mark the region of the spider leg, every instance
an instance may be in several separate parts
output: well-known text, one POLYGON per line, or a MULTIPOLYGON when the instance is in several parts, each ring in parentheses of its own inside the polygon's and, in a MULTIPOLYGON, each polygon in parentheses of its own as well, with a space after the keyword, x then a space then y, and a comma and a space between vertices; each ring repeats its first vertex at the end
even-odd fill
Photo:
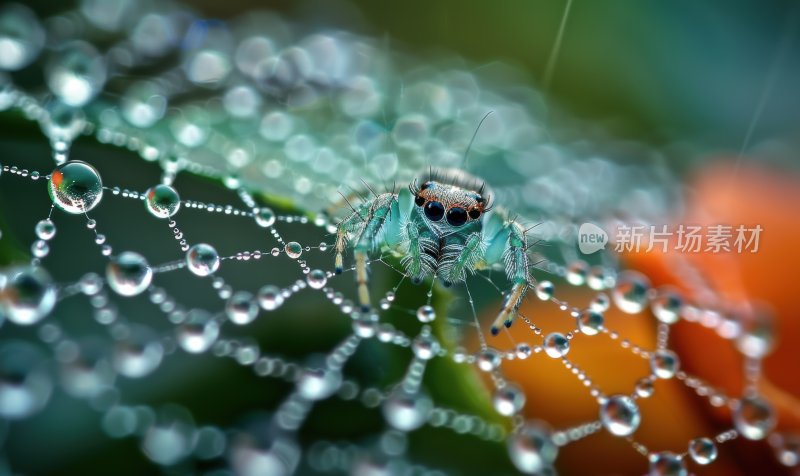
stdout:
POLYGON ((411 220, 409 220, 404 223, 403 230, 404 240, 407 244, 408 250, 401 260, 401 263, 414 284, 420 284, 427 276, 433 274, 437 266, 437 262, 435 257, 438 251, 437 243, 433 234, 427 229, 420 229, 419 225, 411 220))
POLYGON ((354 233, 354 254, 356 265, 356 279, 358 287, 358 300, 363 311, 370 310, 370 296, 368 286, 367 261, 369 252, 376 248, 382 240, 385 226, 392 217, 392 209, 396 201, 396 196, 390 193, 384 193, 360 205, 353 214, 342 222, 337 230, 336 254, 335 263, 337 273, 341 272, 343 259, 342 255, 346 245, 348 233, 354 233))
POLYGON ((499 254, 499 247, 502 246, 502 253, 501 258, 505 266, 506 274, 512 284, 512 288, 507 294, 501 309, 491 328, 492 335, 498 335, 501 326, 510 327, 515 319, 517 312, 530 285, 531 281, 528 271, 529 258, 526 253, 526 233, 519 224, 514 221, 509 221, 503 225, 499 232, 492 239, 490 250, 493 255, 499 254))
POLYGON ((446 243, 442 250, 443 254, 439 264, 438 275, 447 284, 457 283, 465 280, 467 272, 473 273, 477 265, 483 258, 485 246, 481 233, 477 231, 468 235, 464 242, 460 238, 456 241, 446 243))

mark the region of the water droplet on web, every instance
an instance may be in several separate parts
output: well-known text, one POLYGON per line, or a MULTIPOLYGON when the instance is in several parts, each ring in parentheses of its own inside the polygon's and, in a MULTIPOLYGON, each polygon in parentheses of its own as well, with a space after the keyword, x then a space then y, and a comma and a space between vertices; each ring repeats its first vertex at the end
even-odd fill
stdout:
POLYGON ((23 341, 4 341, 0 346, 0 416, 6 419, 15 420, 25 418, 41 410, 48 401, 51 394, 53 386, 44 355, 35 347, 23 341))
POLYGON ((736 341, 736 346, 739 351, 746 356, 751 358, 760 359, 768 355, 774 349, 775 343, 775 330, 772 315, 764 309, 756 309, 748 318, 744 319, 742 332, 736 341))
POLYGON ((658 350, 651 355, 650 362, 650 367, 652 372, 657 378, 664 379, 668 379, 673 378, 680 367, 680 361, 678 355, 669 350, 658 350))
POLYGON ((648 456, 650 462, 649 469, 649 476, 688 476, 688 473, 680 456, 673 453, 664 451, 666 452, 655 453, 648 456))
POLYGON ((649 378, 646 377, 638 380, 635 386, 635 391, 638 397, 643 398, 648 398, 654 394, 654 388, 653 381, 649 378))
POLYGON ((558 455, 558 448, 552 440, 550 427, 544 422, 536 420, 527 422, 515 432, 509 436, 507 443, 508 452, 513 463, 520 472, 527 474, 538 474, 550 468, 558 455))
POLYGON ((10 321, 20 325, 32 325, 44 318, 53 308, 56 302, 56 292, 49 274, 44 269, 36 267, 23 267, 6 270, 0 278, 0 305, 4 314, 10 321))
POLYGON ((265 228, 271 226, 275 223, 276 217, 272 209, 267 207, 263 207, 255 210, 255 218, 258 225, 265 228))
POLYGON ((429 334, 421 334, 415 338, 412 344, 412 349, 416 357, 425 360, 430 360, 436 356, 441 348, 440 344, 434 337, 429 334))
POLYGON ((416 315, 419 321, 423 323, 429 323, 436 319, 436 315, 435 311, 432 306, 428 305, 423 305, 417 309, 416 315))
POLYGON ((184 408, 174 405, 168 405, 160 410, 156 422, 147 429, 141 442, 142 450, 149 459, 158 465, 171 466, 189 456, 193 448, 195 436, 195 427, 190 413, 184 408))
POLYGON ((739 433, 746 438, 752 440, 759 440, 765 438, 774 427, 776 423, 775 413, 771 404, 762 398, 758 397, 745 397, 740 400, 734 408, 733 415, 734 424, 739 433))
POLYGON ((290 242, 285 245, 285 251, 288 257, 295 259, 299 258, 301 255, 303 250, 301 245, 296 242, 290 242))
POLYGON ((262 309, 269 311, 275 310, 283 304, 284 299, 280 289, 278 287, 271 285, 266 285, 259 289, 257 296, 258 302, 262 309))
POLYGON ((219 326, 217 323, 207 311, 199 309, 190 310, 185 320, 176 330, 178 343, 186 352, 193 353, 200 353, 204 352, 210 348, 216 340, 219 334, 219 326))
POLYGON ((495 390, 493 397, 493 404, 496 411, 502 415, 507 416, 512 416, 520 411, 524 406, 526 398, 524 393, 518 386, 508 383, 502 387, 495 390))
POLYGON ((93 338, 87 338, 77 343, 71 342, 61 346, 59 354, 61 384, 65 391, 76 398, 94 398, 110 390, 116 377, 114 370, 109 358, 109 350, 106 342, 93 338))
POLYGON ((186 262, 189 269, 193 274, 203 277, 214 273, 220 267, 220 259, 216 250, 210 245, 202 243, 193 246, 187 251, 186 258, 186 262))
POLYGON ((154 216, 158 218, 168 218, 174 216, 180 208, 180 198, 176 190, 171 186, 163 184, 159 184, 148 189, 145 193, 145 204, 148 211, 154 216))
POLYGON ((109 261, 106 270, 106 275, 108 284, 114 291, 123 296, 134 296, 139 294, 148 288, 152 280, 153 272, 144 257, 134 252, 124 252, 109 261))
POLYGON ((487 348, 480 350, 476 356, 476 362, 479 369, 485 372, 489 372, 496 369, 501 363, 501 356, 494 348, 487 348))
POLYGON ((72 214, 82 214, 92 210, 100 201, 103 195, 102 181, 97 170, 87 163, 81 161, 73 160, 61 164, 52 172, 48 185, 49 194, 53 202, 59 209, 72 214))
POLYGON ((582 311, 578 318, 578 326, 581 332, 586 335, 596 335, 602 330, 604 322, 604 316, 600 313, 588 309, 583 311, 582 311))
POLYGON ((710 464, 712 462, 717 458, 718 452, 717 448, 713 440, 706 438, 697 438, 690 441, 688 445, 688 450, 691 457, 697 464, 704 465, 710 464))
POLYGON ((394 428, 401 431, 412 431, 422 426, 427 420, 429 414, 433 408, 433 402, 424 392, 408 392, 399 386, 383 403, 382 408, 382 412, 388 424, 394 428))
POLYGON ((64 144, 62 145, 56 145, 58 149, 65 148, 82 132, 85 125, 85 121, 83 113, 81 109, 68 105, 57 99, 53 99, 46 105, 46 113, 39 122, 43 131, 53 144, 64 144))
POLYGON ((311 288, 316 289, 322 289, 326 285, 327 281, 327 276, 326 272, 318 269, 310 271, 306 278, 307 282, 311 288))
POLYGON ((587 263, 581 260, 576 260, 570 263, 566 271, 566 279, 571 285, 580 286, 585 284, 589 269, 587 263))
POLYGON ((258 311, 258 305, 252 293, 245 291, 237 291, 231 295, 226 304, 225 311, 230 321, 239 325, 245 325, 250 323, 257 317, 258 311))
POLYGON ((680 318, 680 311, 683 304, 683 299, 679 293, 675 290, 670 288, 660 288, 657 293, 651 304, 651 309, 657 320, 663 323, 670 324, 677 322, 680 318))
POLYGON ((552 299, 554 292, 554 285, 549 281, 540 281, 536 286, 535 291, 536 295, 540 300, 544 301, 552 299))
POLYGON ((38 238, 44 240, 48 240, 52 239, 55 235, 56 231, 56 225, 49 219, 45 219, 38 222, 35 227, 35 232, 38 238))
POLYGON ((599 414, 601 422, 606 430, 616 436, 627 436, 633 434, 639 426, 641 419, 639 408, 634 401, 630 397, 623 395, 615 395, 610 397, 601 405, 599 414))
POLYGON ((297 383, 298 392, 305 398, 311 400, 321 400, 327 398, 337 391, 341 385, 342 381, 342 377, 341 372, 334 370, 322 368, 311 368, 303 371, 297 383))
POLYGON ((20 70, 35 60, 38 56, 45 42, 45 33, 36 16, 28 7, 18 4, 8 4, 0 7, 0 69, 8 71, 20 70))
POLYGON ((97 95, 104 85, 106 80, 106 63, 95 47, 88 43, 80 40, 73 40, 59 47, 56 54, 51 57, 46 69, 46 77, 49 89, 67 105, 78 107, 85 105, 97 95))
POLYGON ((547 355, 552 358, 560 358, 566 356, 570 349, 569 340, 562 333, 550 333, 545 337, 543 346, 547 355))
POLYGON ((630 314, 635 314, 641 312, 647 304, 648 300, 648 294, 651 288, 649 279, 639 272, 627 270, 621 273, 618 277, 616 286, 612 295, 615 305, 624 312, 630 314))
POLYGON ((153 331, 142 326, 132 326, 124 338, 117 340, 114 346, 113 362, 115 370, 120 374, 129 378, 140 378, 148 375, 158 368, 162 360, 164 353, 163 346, 153 331))

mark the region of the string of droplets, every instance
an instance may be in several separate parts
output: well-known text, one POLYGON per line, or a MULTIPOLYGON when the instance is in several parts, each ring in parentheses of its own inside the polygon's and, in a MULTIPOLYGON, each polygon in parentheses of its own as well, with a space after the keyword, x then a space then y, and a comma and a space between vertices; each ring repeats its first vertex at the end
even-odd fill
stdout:
MULTIPOLYGON (((658 320, 657 349, 649 352, 625 340, 604 325, 603 313, 612 300, 599 293, 584 310, 555 298, 552 282, 539 281, 534 292, 542 301, 550 301, 577 322, 571 333, 545 333, 524 315, 520 317, 541 344, 520 343, 508 350, 494 349, 483 340, 477 353, 447 348, 435 339, 429 324, 438 318, 430 303, 410 312, 424 323, 413 338, 381 321, 381 312, 359 313, 345 296, 327 284, 336 277, 331 272, 309 268, 300 257, 311 250, 326 251, 331 245, 306 246, 282 239, 275 222, 313 224, 332 232, 334 226, 323 217, 277 216, 268 208, 259 206, 238 178, 221 173, 216 167, 186 158, 200 143, 235 162, 248 154, 215 130, 202 130, 184 114, 171 126, 184 149, 165 154, 137 129, 124 124, 107 108, 95 124, 74 106, 86 106, 102 87, 106 74, 97 67, 98 56, 87 53, 81 64, 89 63, 88 76, 79 77, 59 63, 49 71, 50 89, 60 100, 44 106, 6 79, 2 92, 3 106, 19 110, 27 118, 40 123, 51 142, 56 168, 49 176, 8 165, 2 171, 35 181, 46 179, 54 206, 69 214, 84 216, 102 255, 109 259, 105 277, 90 273, 77 282, 55 286, 42 266, 57 230, 50 214, 37 224, 30 266, 12 268, 3 272, 3 314, 17 325, 39 325, 40 335, 62 367, 66 389, 73 395, 85 397, 101 413, 105 429, 112 437, 139 435, 144 453, 157 464, 169 465, 192 454, 201 459, 220 458, 226 434, 213 426, 195 428, 183 408, 170 406, 157 413, 148 407, 123 405, 113 386, 113 371, 130 378, 144 377, 156 369, 163 358, 176 350, 234 358, 239 364, 252 367, 257 375, 281 378, 294 384, 294 389, 271 417, 278 430, 264 447, 253 447, 252 440, 241 438, 230 444, 232 466, 238 474, 258 474, 265 459, 277 458, 287 474, 297 468, 301 452, 293 437, 315 402, 335 395, 381 409, 390 428, 381 438, 381 456, 401 465, 407 434, 428 423, 489 440, 508 440, 509 454, 516 467, 526 473, 547 472, 556 459, 558 448, 604 429, 628 440, 637 451, 649 458, 653 474, 685 473, 687 455, 700 466, 715 460, 718 445, 742 435, 751 439, 770 438, 785 465, 791 463, 793 438, 771 432, 775 424, 772 408, 758 393, 759 361, 771 350, 773 337, 764 321, 742 329, 712 308, 695 307, 673 291, 653 291, 647 278, 630 270, 619 274, 575 260, 568 267, 551 261, 545 270, 576 286, 587 285, 596 292, 613 287, 612 302, 626 313, 637 314, 649 306, 658 320), (221 337, 221 329, 228 321, 242 326, 255 320, 260 310, 273 311, 299 291, 309 288, 319 290, 353 320, 353 331, 314 368, 263 354, 258 344, 221 337), (676 378, 717 406, 730 406, 734 415, 734 428, 711 437, 692 440, 683 454, 653 451, 631 437, 642 419, 635 400, 652 396, 656 379, 676 378), (502 378, 502 360, 527 359, 538 353, 558 360, 585 385, 600 407, 598 420, 557 432, 541 421, 525 421, 519 415, 526 401, 522 388, 502 378), (282 289, 272 285, 263 286, 256 295, 232 289, 220 276, 210 282, 225 306, 224 311, 216 314, 200 309, 187 310, 161 288, 152 285, 153 275, 185 268, 198 277, 212 277, 226 260, 248 261, 283 255, 296 260, 305 277, 282 289), (748 359, 746 385, 741 398, 728 398, 698 378, 681 371, 678 356, 668 349, 669 326, 681 318, 715 328, 722 337, 734 341, 748 359), (137 252, 115 253, 88 213, 99 204, 104 192, 145 202, 151 214, 166 221, 186 259, 152 266, 137 252), (495 386, 493 402, 497 412, 512 419, 513 432, 480 418, 437 407, 421 386, 428 359, 449 358, 487 372, 495 386), (577 365, 565 358, 575 338, 602 334, 650 363, 651 373, 639 380, 632 395, 606 395, 577 365), (143 193, 104 186, 92 165, 68 159, 70 144, 81 133, 94 135, 98 142, 137 151, 145 160, 160 160, 164 171, 161 183, 143 193), (190 244, 173 218, 181 207, 254 219, 280 245, 268 251, 244 251, 222 258, 211 244, 190 244), (342 374, 342 368, 364 339, 411 348, 414 356, 402 380, 392 389, 363 388, 342 374), (111 338, 119 344, 112 371, 102 366, 102 359, 77 345, 52 320, 44 320, 61 300, 81 295, 88 297, 96 320, 107 328, 111 338), (248 210, 181 199, 171 182, 182 171, 220 179, 237 192, 248 210), (175 327, 175 335, 154 336, 119 314, 104 286, 125 297, 146 293, 175 327), (73 75, 83 89, 63 90, 57 75, 73 75), (208 142, 199 136, 214 135, 208 142)), ((23 418, 44 407, 52 389, 33 356, 24 389, 30 400, 23 406, 0 408, 8 418, 23 418)), ((357 460, 336 444, 320 443, 309 452, 310 465, 320 470, 375 464, 373 452, 357 460)), ((18 64, 2 65, 8 71, 34 60, 43 42, 41 28, 22 6, 3 11, 30 25, 18 64)), ((192 61, 206 64, 189 72, 189 81, 212 74, 219 58, 204 49, 192 61)), ((420 122, 408 121, 402 125, 411 133, 397 142, 415 144, 420 122)), ((393 310, 399 283, 380 300, 380 311, 393 310)), ((293 195, 309 188, 309 178, 296 174, 293 195)), ((240 88, 225 95, 251 98, 249 90, 240 88)), ((32 354, 36 351, 16 343, 15 354, 32 354)), ((91 53, 91 45, 82 42, 74 48, 91 53)), ((264 167, 275 168, 281 163, 269 161, 264 167)), ((302 139, 296 139, 293 147, 302 149, 302 139)), ((370 262, 387 264, 381 257, 370 262)), ((286 118, 269 116, 278 123, 286 118)))

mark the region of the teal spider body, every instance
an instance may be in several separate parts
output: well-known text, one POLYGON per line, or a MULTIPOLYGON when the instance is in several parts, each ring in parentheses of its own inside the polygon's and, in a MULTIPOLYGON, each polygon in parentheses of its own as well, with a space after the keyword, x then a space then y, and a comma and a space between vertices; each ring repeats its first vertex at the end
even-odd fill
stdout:
POLYGON ((378 194, 354 207, 352 213, 340 222, 337 230, 335 269, 337 274, 343 271, 343 253, 350 242, 354 252, 359 303, 364 310, 370 309, 367 269, 368 254, 385 246, 401 255, 401 261, 406 273, 417 284, 428 278, 439 278, 446 287, 466 280, 467 275, 482 269, 502 267, 513 287, 505 296, 505 302, 492 327, 492 334, 498 334, 501 325, 510 326, 531 282, 525 230, 502 210, 492 210, 482 184, 478 187, 478 181, 460 171, 451 171, 446 174, 432 175, 418 187, 416 181, 398 193, 386 193, 378 194))

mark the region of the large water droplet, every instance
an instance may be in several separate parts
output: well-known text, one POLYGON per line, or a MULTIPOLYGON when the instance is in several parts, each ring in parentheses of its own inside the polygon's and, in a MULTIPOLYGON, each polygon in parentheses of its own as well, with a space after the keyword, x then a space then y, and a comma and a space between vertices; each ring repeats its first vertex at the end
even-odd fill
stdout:
POLYGON ((284 299, 280 289, 278 287, 271 285, 266 285, 259 289, 257 297, 260 305, 262 309, 269 311, 275 310, 283 304, 284 299))
POLYGON ((35 347, 27 343, 14 341, 6 341, 0 345, 0 417, 13 420, 25 418, 37 412, 45 406, 51 394, 52 388, 52 380, 48 373, 43 354, 35 347))
POLYGON ((680 367, 680 361, 678 356, 673 351, 667 350, 658 350, 651 355, 650 362, 651 372, 657 377, 661 379, 668 379, 673 378, 680 367))
POLYGON ((311 400, 321 400, 329 397, 340 388, 342 380, 341 372, 334 370, 322 368, 310 368, 303 371, 297 383, 297 391, 305 398, 311 400))
POLYGON ((524 406, 526 399, 524 392, 516 385, 508 383, 500 388, 496 389, 493 398, 493 404, 496 411, 502 415, 507 416, 512 416, 521 410, 524 406))
POLYGON ((425 323, 429 323, 436 319, 436 315, 435 311, 432 306, 428 305, 423 305, 417 309, 416 315, 419 321, 425 323))
POLYGON ((195 427, 190 413, 184 408, 169 404, 160 410, 155 424, 148 428, 142 441, 142 450, 148 458, 157 464, 168 466, 173 465, 188 456, 193 449, 195 436, 195 427))
POLYGON ((618 436, 627 436, 633 434, 639 426, 641 419, 639 409, 635 402, 629 397, 624 395, 615 395, 608 398, 600 407, 600 420, 604 427, 612 434, 618 436))
POLYGON ((18 4, 8 4, 0 7, 0 70, 15 71, 23 68, 35 60, 38 56, 45 42, 45 33, 36 16, 28 7, 18 4))
POLYGON ((140 378, 150 374, 160 365, 165 350, 153 331, 141 326, 132 326, 125 337, 119 340, 115 344, 113 359, 114 368, 120 374, 129 378, 140 378))
POLYGON ((303 252, 302 245, 296 242, 290 242, 285 245, 285 251, 288 257, 295 259, 299 258, 303 252))
POLYGON ((601 313, 588 309, 583 311, 582 311, 578 318, 578 325, 580 332, 586 335, 596 335, 603 329, 604 317, 601 313))
POLYGON ((186 260, 189 270, 194 274, 202 277, 207 276, 215 272, 220 267, 220 258, 215 248, 208 244, 201 243, 193 246, 187 251, 186 260))
POLYGON ((327 276, 326 272, 318 269, 310 271, 306 278, 308 284, 311 288, 316 289, 322 289, 326 285, 327 281, 327 276))
POLYGON ((382 410, 384 417, 389 424, 396 429, 402 431, 413 431, 420 427, 427 421, 429 413, 433 408, 433 402, 427 395, 421 392, 408 392, 399 386, 383 403, 382 410))
POLYGON ((171 186, 163 184, 159 184, 148 189, 145 194, 145 204, 148 211, 153 215, 159 218, 168 218, 174 216, 180 208, 180 198, 176 190, 171 186))
POLYGON ((648 293, 651 287, 649 279, 641 273, 634 271, 626 271, 618 275, 616 286, 612 295, 614 302, 619 309, 626 313, 633 314, 641 312, 647 304, 648 300, 648 293))
POLYGON ((271 226, 275 223, 276 219, 275 214, 271 208, 265 207, 261 207, 254 212, 256 221, 258 225, 265 228, 271 226))
POLYGON ((48 190, 52 201, 59 209, 72 214, 82 214, 92 210, 100 201, 103 195, 103 188, 100 176, 96 169, 87 163, 81 161, 73 160, 60 165, 51 173, 48 190))
POLYGON ((552 358, 561 358, 568 354, 570 347, 569 340, 562 334, 553 332, 547 335, 544 340, 543 346, 547 355, 552 358))
POLYGON ((150 127, 163 117, 166 109, 167 100, 163 91, 155 82, 147 81, 143 81, 135 84, 128 89, 123 96, 121 104, 122 114, 125 119, 133 125, 140 128, 146 128, 150 127))
POLYGON ((12 322, 22 325, 31 325, 41 320, 52 310, 56 302, 56 292, 49 275, 44 269, 35 267, 10 268, 4 272, 3 279, 0 279, 0 310, 12 322))
POLYGON ((649 476, 687 476, 688 473, 680 456, 670 452, 664 452, 656 453, 649 456, 650 463, 649 468, 649 476))
POLYGON ((216 340, 219 334, 219 326, 208 311, 198 309, 194 309, 189 312, 186 319, 176 330, 178 343, 186 352, 193 353, 200 353, 204 352, 210 348, 216 340))
POLYGON ((688 450, 691 457, 697 464, 704 465, 710 464, 712 462, 717 458, 718 450, 713 440, 706 438, 697 438, 690 441, 688 445, 688 450))
POLYGON ((78 344, 70 344, 70 350, 61 353, 60 377, 62 385, 69 394, 78 398, 90 398, 95 397, 108 390, 112 387, 116 376, 112 365, 108 357, 108 348, 105 342, 93 338, 84 340, 78 344))
POLYGON ((670 324, 677 322, 680 318, 680 311, 683 304, 683 299, 679 293, 675 290, 670 288, 660 288, 657 293, 651 304, 651 308, 653 313, 658 320, 663 323, 670 324))
POLYGON ((112 289, 119 294, 125 296, 134 296, 140 294, 148 288, 152 280, 153 274, 152 270, 144 257, 134 252, 123 252, 110 260, 107 266, 106 271, 107 282, 112 289))
POLYGON ((237 291, 229 298, 226 304, 225 310, 229 320, 235 324, 242 325, 248 324, 254 320, 258 313, 258 306, 252 293, 245 291, 237 291))
POLYGON ((83 106, 96 96, 105 84, 106 78, 106 65, 104 59, 92 45, 83 41, 75 40, 61 46, 53 56, 47 67, 47 83, 52 92, 68 105, 78 107, 83 106))
POLYGON ((553 443, 550 426, 540 420, 526 422, 518 431, 509 436, 507 444, 509 454, 513 463, 520 472, 527 474, 537 474, 549 469, 557 457, 558 447, 553 443))
POLYGON ((765 438, 774 427, 776 423, 775 413, 771 404, 765 400, 759 397, 745 397, 740 400, 734 408, 733 419, 736 428, 742 436, 748 439, 755 440, 759 440, 765 438))

